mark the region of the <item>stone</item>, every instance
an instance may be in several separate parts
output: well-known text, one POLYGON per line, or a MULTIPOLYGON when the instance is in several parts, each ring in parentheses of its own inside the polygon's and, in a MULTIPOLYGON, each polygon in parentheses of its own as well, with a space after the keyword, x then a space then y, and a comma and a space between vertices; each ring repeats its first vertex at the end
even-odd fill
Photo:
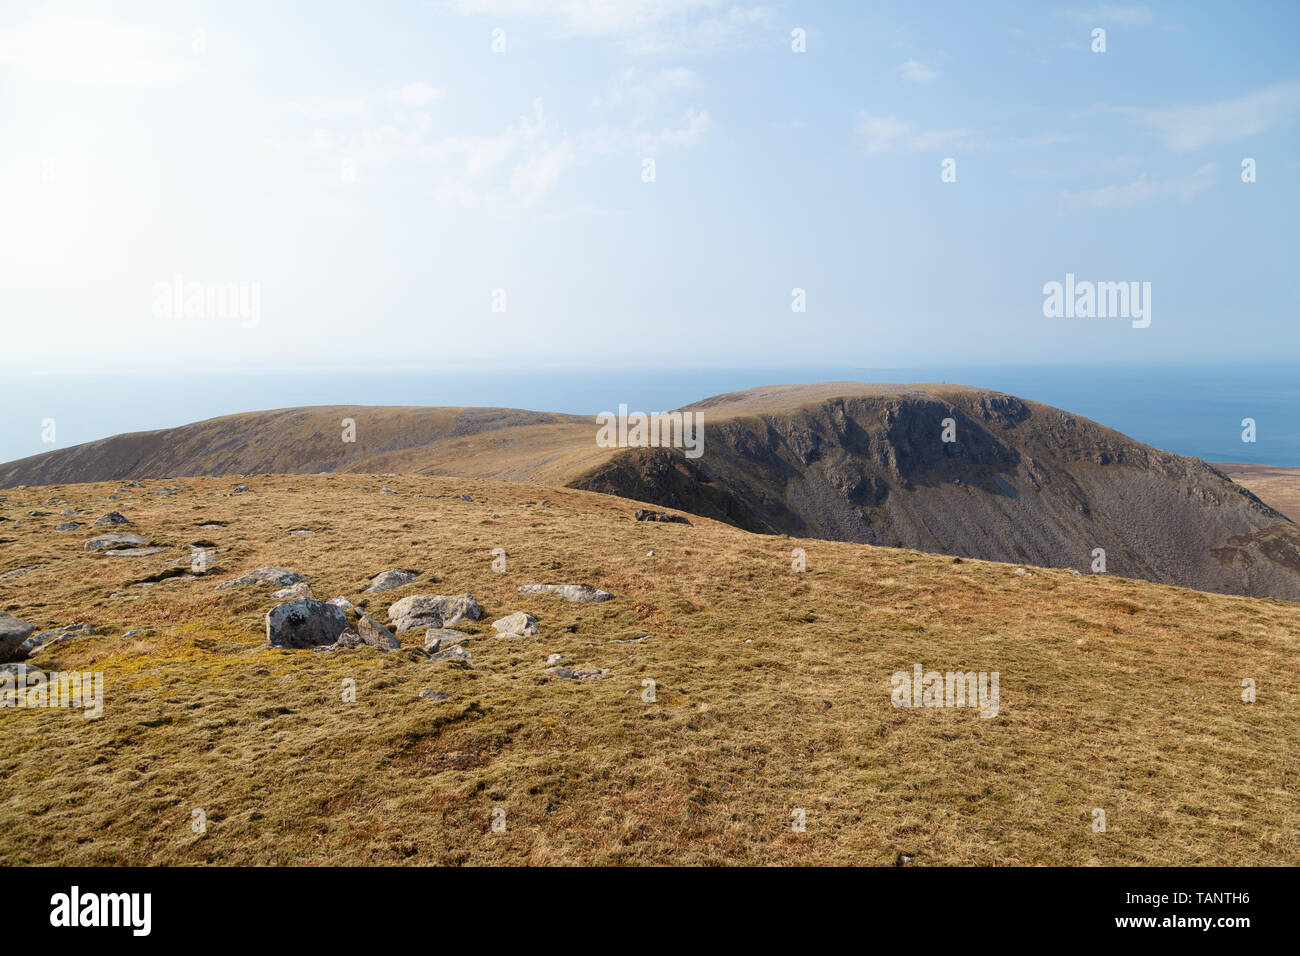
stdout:
POLYGON ((389 620, 399 634, 419 625, 434 628, 445 628, 466 620, 474 621, 482 617, 482 612, 475 598, 468 594, 456 595, 414 595, 399 600, 388 608, 389 620))
POLYGON ((451 699, 451 694, 444 692, 425 689, 419 693, 419 698, 436 702, 443 702, 451 699))
POLYGON ((239 484, 233 489, 232 494, 240 494, 249 492, 249 485, 242 483, 239 484))
POLYGON ((456 645, 449 648, 430 654, 429 661, 431 662, 462 661, 469 664, 473 659, 472 654, 461 645, 456 645))
POLYGON ((653 522, 676 523, 691 525, 691 522, 683 516, 664 512, 657 512, 647 509, 637 509, 634 515, 636 521, 641 522, 649 521, 653 522))
POLYGON ((386 651, 399 649, 401 645, 399 640, 386 628, 376 622, 363 611, 358 611, 356 631, 363 643, 370 646, 374 646, 386 651))
POLYGON ((60 532, 73 531, 83 526, 83 523, 75 521, 68 521, 55 526, 55 530, 60 532))
POLYGON ((35 630, 34 626, 5 612, 0 611, 0 663, 20 659, 17 655, 20 647, 35 630))
POLYGON ((401 569, 390 569, 373 576, 369 587, 363 593, 381 592, 398 588, 418 580, 418 573, 401 569))
POLYGON ((559 667, 550 667, 547 672, 561 678, 576 680, 582 682, 589 682, 604 679, 610 675, 611 671, 607 669, 597 670, 575 670, 559 667))
POLYGON ((0 574, 0 581, 6 581, 16 579, 26 575, 45 566, 44 564, 35 564, 33 565, 19 567, 0 574))
POLYGON ((118 511, 112 511, 93 521, 93 526, 99 527, 99 526, 122 525, 132 523, 118 511))
POLYGON ((380 493, 388 495, 395 495, 399 493, 392 489, 385 486, 380 488, 380 493))
POLYGON ((329 600, 327 603, 337 606, 348 612, 356 611, 354 605, 344 596, 338 596, 329 600))
POLYGON ((106 556, 113 557, 139 557, 148 556, 169 550, 164 547, 147 547, 145 548, 126 548, 110 549, 105 552, 106 556))
POLYGON ((640 637, 625 639, 614 639, 612 643, 621 644, 628 644, 641 643, 651 639, 651 635, 645 635, 640 637))
POLYGON ((349 629, 346 615, 339 607, 311 599, 301 599, 278 605, 266 614, 266 633, 269 643, 276 647, 300 649, 334 644, 349 629))
POLYGON ((425 642, 422 649, 428 653, 434 653, 469 641, 470 635, 454 629, 428 629, 425 634, 425 642))
POLYGON ((462 501, 473 503, 473 500, 471 496, 467 494, 463 494, 460 496, 462 501))
POLYGON ((494 622, 492 626, 496 631, 498 637, 510 637, 531 636, 539 633, 536 623, 536 619, 523 611, 513 613, 494 622))
POLYGON ((138 534, 119 532, 110 532, 87 540, 83 546, 85 551, 108 550, 119 548, 140 546, 148 544, 148 539, 138 534))
POLYGON ((559 662, 563 659, 563 655, 558 653, 552 653, 546 659, 546 667, 552 667, 559 664, 559 662))
POLYGON ((249 572, 237 578, 216 586, 215 590, 226 590, 239 587, 257 585, 274 585, 284 587, 306 580, 305 576, 296 572, 273 566, 265 566, 249 572))
POLYGON ((570 601, 585 603, 596 603, 610 600, 615 596, 611 593, 585 585, 530 584, 519 587, 518 594, 536 594, 545 593, 558 595, 570 601))
POLYGON ((300 581, 290 586, 279 590, 271 594, 272 598, 283 601, 292 601, 314 597, 308 583, 304 581, 300 581))

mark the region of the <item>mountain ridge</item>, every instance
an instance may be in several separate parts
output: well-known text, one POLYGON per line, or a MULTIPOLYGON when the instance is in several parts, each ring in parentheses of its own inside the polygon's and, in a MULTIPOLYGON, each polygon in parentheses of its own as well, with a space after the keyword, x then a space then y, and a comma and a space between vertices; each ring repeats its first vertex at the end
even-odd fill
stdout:
POLYGON ((956 556, 1112 573, 1212 591, 1300 600, 1300 527, 1213 466, 1143 444, 1081 416, 1005 393, 945 383, 897 385, 840 382, 768 386, 706 398, 677 410, 703 414, 704 455, 691 460, 679 448, 600 448, 593 418, 513 409, 321 406, 225 416, 181 427, 109 438, 0 466, 0 487, 73 481, 237 474, 337 472, 421 474, 518 481, 602 492, 714 518, 750 531, 909 548, 956 556), (343 441, 347 420, 355 425, 355 442, 343 441))

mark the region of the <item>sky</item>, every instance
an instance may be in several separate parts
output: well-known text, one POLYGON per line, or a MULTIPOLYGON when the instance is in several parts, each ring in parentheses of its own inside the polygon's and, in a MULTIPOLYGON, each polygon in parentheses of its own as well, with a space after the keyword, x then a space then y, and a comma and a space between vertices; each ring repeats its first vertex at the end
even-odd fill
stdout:
POLYGON ((487 376, 524 368, 645 366, 1164 363, 1300 359, 1294 268, 1300 202, 1300 3, 743 3, 726 0, 451 0, 418 3, 246 2, 6 3, 0 11, 0 375, 92 370, 182 373, 233 367, 480 369, 487 376), (1076 280, 1150 283, 1148 326, 1123 318, 1046 317, 1044 285, 1076 280))

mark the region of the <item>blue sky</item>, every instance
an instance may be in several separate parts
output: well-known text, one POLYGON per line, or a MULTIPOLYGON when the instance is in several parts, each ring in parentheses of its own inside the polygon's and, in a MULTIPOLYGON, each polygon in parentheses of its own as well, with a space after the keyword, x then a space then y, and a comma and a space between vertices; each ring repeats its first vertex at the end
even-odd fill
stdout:
POLYGON ((639 365, 907 365, 1300 359, 1294 284, 1300 156, 1300 4, 738 3, 703 0, 454 0, 428 3, 7 3, 0 15, 0 299, 6 371, 86 368, 165 371, 259 365, 467 368, 639 365), (1044 318, 1042 286, 1070 272, 1085 280, 1151 282, 1153 322, 1044 318), (255 283, 260 311, 254 328, 222 316, 161 317, 154 307, 158 283, 255 283), (1257 182, 1240 181, 1244 157, 1257 161, 1257 182), (791 312, 792 289, 806 290, 807 312, 791 312), (956 160, 957 182, 940 181, 945 158, 956 160), (1091 51, 1093 29, 1106 30, 1106 52, 1091 51), (806 31, 806 53, 791 49, 794 29, 806 31), (643 182, 644 160, 655 161, 655 182, 643 182), (491 310, 496 289, 504 290, 505 312, 491 310))

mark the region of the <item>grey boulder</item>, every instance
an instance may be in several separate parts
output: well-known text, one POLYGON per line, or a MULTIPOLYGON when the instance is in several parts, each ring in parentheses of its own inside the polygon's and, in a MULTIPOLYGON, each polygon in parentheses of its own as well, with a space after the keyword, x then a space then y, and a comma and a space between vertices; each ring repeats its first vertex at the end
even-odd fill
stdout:
POLYGON ((35 630, 34 626, 5 612, 0 611, 0 662, 19 660, 19 648, 35 630))
POLYGON ((483 614, 475 598, 468 594, 458 595, 414 595, 401 599, 390 606, 388 612, 389 620, 399 634, 419 625, 437 629, 448 627, 465 620, 478 620, 483 614))
POLYGON ((380 573, 373 578, 369 587, 365 589, 365 593, 379 592, 399 588, 418 579, 417 573, 401 569, 391 569, 380 573))
POLYGON ((277 647, 299 649, 333 645, 348 629, 347 618, 342 608, 308 598, 278 605, 266 614, 266 634, 270 645, 277 647))
POLYGON ((136 547, 146 545, 149 541, 145 537, 134 533, 110 532, 87 540, 84 545, 84 551, 109 550, 119 548, 136 547))

